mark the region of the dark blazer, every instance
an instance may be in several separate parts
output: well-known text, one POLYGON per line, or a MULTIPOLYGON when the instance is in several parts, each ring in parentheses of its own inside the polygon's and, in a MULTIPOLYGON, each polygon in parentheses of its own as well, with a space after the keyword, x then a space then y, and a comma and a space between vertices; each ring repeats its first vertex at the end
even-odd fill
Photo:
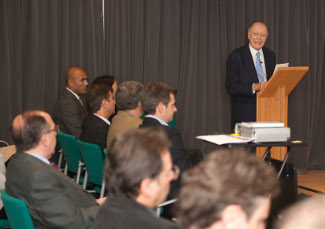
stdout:
POLYGON ((106 143, 108 131, 110 126, 104 121, 100 118, 93 114, 90 114, 84 121, 82 127, 82 132, 80 136, 80 140, 86 142, 96 144, 103 150, 106 148, 106 143))
MULTIPOLYGON (((256 121, 256 94, 257 93, 253 94, 252 89, 252 83, 259 83, 256 71, 252 56, 248 44, 235 50, 229 55, 227 64, 226 87, 227 90, 231 96, 232 108, 231 115, 232 113, 232 129, 237 122, 245 122, 256 121)), ((273 73, 276 63, 275 53, 269 49, 265 47, 262 48, 264 56, 267 78, 268 81, 273 73)))
POLYGON ((148 229, 174 229, 178 228, 174 223, 163 218, 159 218, 155 216, 153 211, 131 199, 125 199, 117 200, 110 198, 101 207, 95 220, 94 224, 92 228, 95 229, 113 228, 116 229, 131 229, 135 228, 148 229))
POLYGON ((83 120, 87 117, 88 113, 85 105, 87 104, 82 105, 78 99, 69 91, 65 89, 56 104, 52 116, 53 120, 56 124, 60 126, 60 130, 65 133, 70 134, 74 136, 79 139, 81 133, 83 120))
POLYGON ((6 174, 6 191, 12 196, 21 199, 25 202, 32 217, 35 228, 60 228, 75 229, 90 228, 99 208, 96 201, 90 194, 85 191, 70 178, 51 166, 29 154, 23 153, 16 153, 11 159, 8 166, 6 174))
MULTIPOLYGON (((140 127, 138 128, 146 128, 150 127, 154 129, 160 129, 164 131, 169 139, 171 141, 172 145, 170 148, 171 155, 173 164, 177 165, 180 169, 181 175, 188 165, 188 156, 186 152, 180 132, 176 128, 169 126, 162 125, 159 121, 153 118, 147 117, 145 117, 142 124, 138 126, 140 127)), ((180 186, 180 179, 171 182, 170 195, 169 193, 168 199, 172 198, 176 196, 179 190, 180 186)))

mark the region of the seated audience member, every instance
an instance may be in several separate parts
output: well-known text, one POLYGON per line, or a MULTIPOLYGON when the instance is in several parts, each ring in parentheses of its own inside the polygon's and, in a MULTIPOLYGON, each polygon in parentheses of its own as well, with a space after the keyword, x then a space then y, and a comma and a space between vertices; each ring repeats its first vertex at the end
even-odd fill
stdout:
POLYGON ((150 229, 177 228, 174 223, 165 219, 156 217, 152 209, 164 201, 169 191, 170 183, 177 175, 174 171, 169 150, 170 143, 164 133, 146 129, 141 130, 137 129, 133 129, 122 133, 115 138, 106 160, 105 174, 106 186, 108 193, 108 198, 104 205, 100 208, 94 224, 92 228, 97 229, 105 228, 124 229, 132 228, 150 229))
POLYGON ((325 228, 325 195, 320 195, 316 197, 310 197, 297 203, 285 211, 281 216, 279 221, 273 229, 321 229, 325 228))
MULTIPOLYGON (((99 84, 103 84, 109 86, 113 91, 113 95, 115 96, 118 84, 117 83, 114 76, 107 75, 103 75, 103 76, 96 77, 93 82, 92 85, 99 84)), ((117 112, 116 106, 115 108, 115 111, 109 118, 110 123, 117 112)))
MULTIPOLYGON (((188 161, 188 156, 185 149, 181 135, 177 128, 170 127, 167 123, 171 121, 175 112, 177 111, 175 104, 175 97, 177 90, 161 82, 151 83, 145 86, 144 93, 141 100, 142 107, 146 115, 142 123, 138 128, 145 128, 149 127, 157 129, 162 129, 166 134, 172 144, 170 148, 171 155, 173 164, 177 165, 180 169, 181 173, 186 169, 188 161)), ((180 179, 176 180, 178 181, 173 181, 171 185, 171 192, 168 199, 175 197, 177 195, 180 185, 180 179)))
POLYGON ((112 120, 112 124, 108 132, 107 139, 107 148, 110 149, 111 142, 117 135, 126 130, 131 129, 136 129, 142 122, 141 116, 143 115, 143 111, 140 99, 143 93, 143 88, 144 88, 142 84, 136 81, 125 81, 118 86, 115 97, 116 101, 116 105, 118 112, 112 120))
POLYGON ((118 84, 117 86, 117 81, 116 81, 114 76, 107 75, 103 75, 103 76, 96 77, 92 83, 92 86, 96 84, 103 84, 109 86, 113 91, 113 92, 114 97, 117 89, 118 84))
POLYGON ((85 191, 70 178, 49 165, 48 159, 54 152, 56 141, 56 135, 58 130, 51 118, 49 114, 38 110, 30 110, 22 113, 15 117, 12 123, 11 128, 12 137, 17 149, 17 153, 12 156, 6 172, 6 190, 9 195, 23 200, 26 204, 31 215, 35 228, 60 228, 75 229, 90 228, 99 208, 98 204, 102 204, 106 198, 101 198, 96 201, 91 195, 85 191))
POLYGON ((91 113, 84 121, 82 127, 82 132, 79 140, 86 142, 96 144, 103 150, 106 148, 106 144, 107 134, 109 130, 110 126, 110 122, 108 119, 115 111, 115 100, 112 89, 105 85, 100 84, 96 84, 91 86, 87 93, 87 102, 89 106, 91 113))
POLYGON ((74 136, 78 139, 81 133, 83 120, 87 117, 88 113, 84 101, 81 100, 80 96, 85 94, 86 90, 87 82, 87 75, 82 69, 75 67, 71 67, 66 74, 66 88, 56 103, 53 113, 53 119, 56 124, 60 126, 60 130, 66 133, 74 136))
POLYGON ((176 214, 182 228, 190 228, 201 229, 205 228, 214 229, 256 229, 265 228, 265 220, 269 217, 270 203, 270 194, 277 194, 278 188, 276 180, 276 174, 273 168, 265 163, 260 161, 254 156, 242 151, 238 149, 218 151, 212 153, 203 161, 195 167, 185 172, 182 178, 182 187, 179 194, 179 199, 177 203, 176 214))

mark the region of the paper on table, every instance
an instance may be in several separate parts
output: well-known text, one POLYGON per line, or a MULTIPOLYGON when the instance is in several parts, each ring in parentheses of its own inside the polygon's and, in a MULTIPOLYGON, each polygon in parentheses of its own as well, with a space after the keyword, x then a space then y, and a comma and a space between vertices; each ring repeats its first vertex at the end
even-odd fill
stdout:
POLYGON ((220 145, 234 143, 246 143, 254 140, 255 139, 239 137, 228 135, 205 135, 203 136, 197 136, 196 138, 204 140, 210 142, 220 145))
POLYGON ((288 67, 289 65, 289 63, 285 63, 281 64, 276 64, 274 71, 272 75, 274 74, 276 70, 280 67, 288 67))

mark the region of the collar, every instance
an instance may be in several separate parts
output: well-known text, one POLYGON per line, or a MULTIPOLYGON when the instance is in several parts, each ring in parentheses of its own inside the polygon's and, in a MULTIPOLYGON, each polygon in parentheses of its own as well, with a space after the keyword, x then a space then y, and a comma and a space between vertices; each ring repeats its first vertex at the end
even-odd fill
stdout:
POLYGON ((103 120, 103 121, 109 125, 111 125, 110 121, 104 117, 101 116, 94 113, 92 114, 98 117, 103 120))
POLYGON ((160 122, 160 124, 167 126, 169 126, 166 122, 156 116, 152 115, 146 115, 145 117, 153 118, 160 122))
POLYGON ((124 111, 126 112, 133 116, 137 118, 141 118, 139 117, 138 116, 134 114, 129 111, 124 111))
POLYGON ((29 153, 29 155, 30 155, 40 160, 49 165, 50 165, 50 163, 48 159, 42 156, 34 154, 29 153))
POLYGON ((264 62, 264 58, 263 49, 262 47, 259 51, 255 50, 249 43, 249 47, 252 57, 253 55, 254 62, 255 64, 256 57, 256 53, 259 52, 260 54, 260 60, 264 62))
POLYGON ((66 87, 66 89, 72 93, 79 101, 80 99, 80 97, 75 93, 73 91, 66 87))

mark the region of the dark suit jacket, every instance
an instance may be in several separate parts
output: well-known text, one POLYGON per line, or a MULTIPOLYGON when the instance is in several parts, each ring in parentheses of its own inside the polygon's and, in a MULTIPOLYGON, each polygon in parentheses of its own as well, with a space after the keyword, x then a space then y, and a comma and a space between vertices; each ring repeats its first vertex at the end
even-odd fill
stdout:
MULTIPOLYGON (((235 50, 229 55, 227 64, 226 87, 232 98, 232 129, 236 122, 249 122, 256 121, 256 94, 257 93, 253 94, 252 89, 252 83, 259 83, 258 79, 255 66, 253 60, 248 44, 235 50)), ((275 53, 269 49, 263 47, 262 49, 263 51, 267 76, 267 80, 269 80, 273 73, 276 64, 275 53)))
POLYGON ((104 121, 100 118, 93 114, 90 114, 84 121, 82 127, 82 132, 80 136, 80 140, 86 142, 96 144, 103 150, 106 148, 106 143, 108 131, 110 126, 104 121))
POLYGON ((96 218, 94 224, 92 228, 95 229, 113 228, 116 229, 131 229, 135 228, 148 229, 176 229, 177 227, 174 223, 165 219, 156 217, 153 211, 131 199, 127 199, 117 200, 109 198, 100 209, 96 218))
MULTIPOLYGON (((171 155, 173 164, 177 165, 180 169, 181 173, 187 168, 188 164, 188 156, 186 152, 180 132, 176 128, 169 126, 161 125, 159 121, 153 118, 147 117, 145 117, 142 124, 138 127, 141 128, 146 128, 150 127, 154 129, 160 129, 164 131, 169 139, 171 141, 172 145, 170 148, 171 155)), ((173 198, 176 196, 179 190, 180 186, 180 179, 171 182, 171 188, 170 193, 168 197, 168 199, 173 198)))
POLYGON ((85 106, 85 102, 82 106, 80 102, 69 90, 65 89, 55 106, 54 110, 52 114, 53 121, 60 126, 60 130, 65 133, 70 134, 74 136, 79 139, 81 133, 83 120, 87 117, 88 113, 85 106))
POLYGON ((56 169, 31 155, 24 153, 16 153, 11 159, 6 172, 6 190, 9 195, 21 199, 25 202, 32 217, 35 228, 60 228, 75 229, 90 228, 99 208, 95 200, 92 196, 77 185, 73 180, 56 169))

